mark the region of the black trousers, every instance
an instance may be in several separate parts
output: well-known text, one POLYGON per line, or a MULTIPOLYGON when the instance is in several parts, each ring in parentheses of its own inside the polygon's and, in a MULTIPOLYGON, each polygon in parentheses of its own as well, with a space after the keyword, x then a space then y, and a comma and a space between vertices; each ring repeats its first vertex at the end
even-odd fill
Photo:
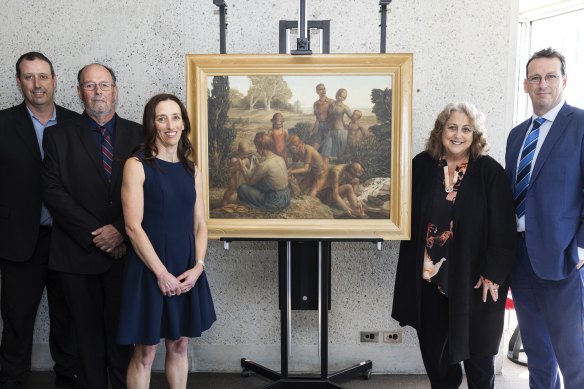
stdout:
POLYGON ((78 371, 75 338, 71 323, 71 313, 66 303, 63 290, 56 272, 48 270, 48 261, 50 242, 50 228, 41 227, 33 256, 27 262, 15 262, 0 258, 1 284, 1 297, 0 310, 3 321, 2 339, 0 346, 0 388, 24 388, 30 371, 34 328, 38 308, 46 285, 50 321, 49 344, 51 355, 55 363, 53 368, 58 378, 70 382, 78 371))
MULTIPOLYGON (((448 318, 448 297, 439 292, 436 286, 427 282, 423 282, 421 311, 422 321, 421 328, 418 332, 419 343, 423 361, 432 389, 456 389, 461 385, 463 375, 461 363, 450 364, 449 359, 448 318)), ((495 373, 494 368, 494 356, 472 356, 463 362, 469 389, 490 389, 494 388, 495 373)))
POLYGON ((60 273, 67 300, 72 310, 73 320, 78 342, 82 381, 87 389, 108 389, 108 377, 112 389, 125 389, 127 368, 133 352, 133 346, 122 346, 115 343, 119 318, 121 295, 123 260, 117 260, 106 273, 94 275, 87 275, 67 273, 60 273))

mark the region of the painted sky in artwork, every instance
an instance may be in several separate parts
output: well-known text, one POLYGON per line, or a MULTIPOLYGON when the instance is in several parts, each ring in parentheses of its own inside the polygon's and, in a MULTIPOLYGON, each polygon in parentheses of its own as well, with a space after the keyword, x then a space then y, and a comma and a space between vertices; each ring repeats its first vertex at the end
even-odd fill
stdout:
MULTIPOLYGON (((370 98, 371 90, 375 88, 382 89, 391 88, 391 83, 392 77, 387 75, 379 76, 352 76, 348 75, 334 76, 321 76, 300 75, 296 76, 283 76, 293 93, 290 103, 294 103, 297 100, 301 101, 303 109, 312 109, 312 104, 318 97, 315 90, 316 85, 320 83, 324 83, 327 89, 327 96, 334 99, 337 90, 344 87, 348 92, 348 96, 345 102, 348 105, 355 108, 364 107, 370 107, 372 104, 370 98)), ((245 95, 249 87, 250 82, 248 76, 229 76, 230 87, 238 90, 245 95)), ((209 88, 211 85, 212 77, 208 78, 209 88)))

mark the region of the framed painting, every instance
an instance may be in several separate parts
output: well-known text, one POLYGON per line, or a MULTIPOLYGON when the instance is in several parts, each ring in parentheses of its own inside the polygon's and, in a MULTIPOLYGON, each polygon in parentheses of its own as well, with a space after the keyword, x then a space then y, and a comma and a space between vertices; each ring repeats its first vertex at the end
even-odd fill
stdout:
POLYGON ((197 164, 202 172, 203 192, 197 195, 205 201, 210 239, 252 239, 391 240, 410 239, 411 180, 412 86, 413 58, 411 54, 369 54, 296 56, 284 55, 224 55, 187 55, 187 107, 193 130, 191 134, 197 164))

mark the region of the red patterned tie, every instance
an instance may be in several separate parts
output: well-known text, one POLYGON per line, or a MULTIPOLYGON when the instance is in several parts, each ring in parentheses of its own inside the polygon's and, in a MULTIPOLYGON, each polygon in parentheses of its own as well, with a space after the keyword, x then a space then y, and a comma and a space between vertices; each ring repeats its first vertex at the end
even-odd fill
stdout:
POLYGON ((102 136, 102 142, 101 146, 102 154, 103 167, 106 173, 108 180, 110 180, 112 171, 113 151, 113 146, 109 132, 105 127, 98 127, 99 130, 102 136))

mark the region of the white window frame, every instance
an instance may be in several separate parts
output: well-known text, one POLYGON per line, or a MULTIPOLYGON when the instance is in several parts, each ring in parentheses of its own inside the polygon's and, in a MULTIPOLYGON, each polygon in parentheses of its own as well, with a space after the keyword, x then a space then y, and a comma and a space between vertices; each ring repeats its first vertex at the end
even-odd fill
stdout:
MULTIPOLYGON (((545 0, 541 1, 523 0, 520 3, 519 18, 518 22, 516 76, 516 93, 513 123, 515 125, 525 120, 532 112, 531 104, 529 99, 523 88, 523 81, 525 77, 525 66, 532 53, 545 47, 532 47, 532 34, 533 22, 570 13, 584 10, 584 0, 545 0)), ((578 69, 574 66, 567 66, 567 73, 574 72, 584 73, 584 69, 578 69)), ((584 85, 576 85, 570 82, 570 77, 568 77, 568 87, 572 87, 584 88, 584 85)), ((584 108, 584 102, 571 102, 571 104, 584 108)), ((562 53, 567 57, 567 53, 562 53)))

